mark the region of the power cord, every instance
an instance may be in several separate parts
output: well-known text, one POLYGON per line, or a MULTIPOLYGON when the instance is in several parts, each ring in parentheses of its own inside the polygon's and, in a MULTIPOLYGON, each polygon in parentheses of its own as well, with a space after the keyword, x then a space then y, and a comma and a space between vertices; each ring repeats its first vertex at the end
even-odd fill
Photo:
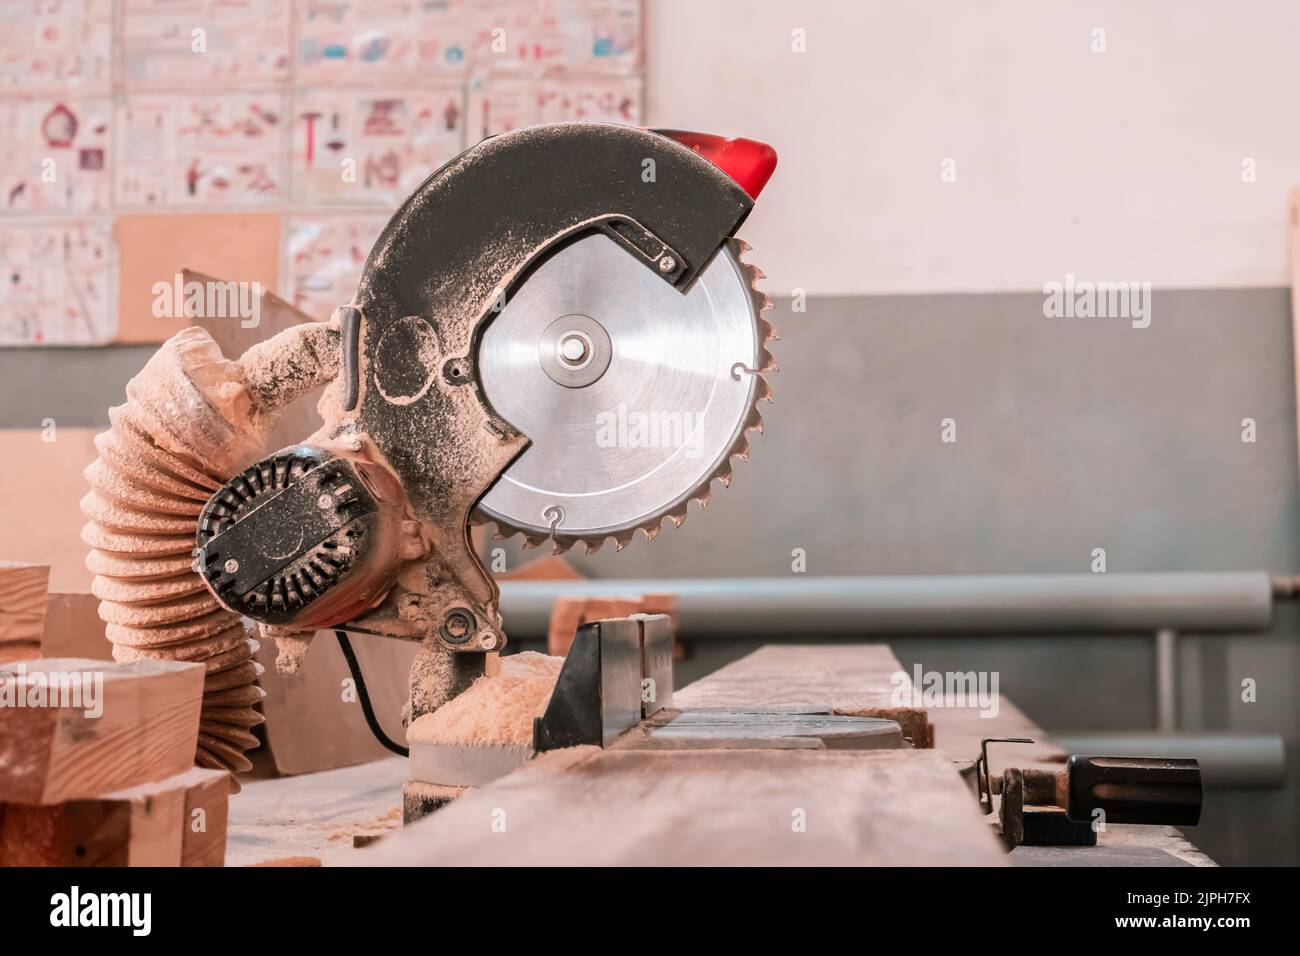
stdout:
POLYGON ((357 689, 359 699, 367 725, 378 742, 390 751, 403 757, 409 757, 409 749, 390 739, 380 725, 374 712, 357 658, 346 634, 341 630, 336 630, 335 634, 357 689))

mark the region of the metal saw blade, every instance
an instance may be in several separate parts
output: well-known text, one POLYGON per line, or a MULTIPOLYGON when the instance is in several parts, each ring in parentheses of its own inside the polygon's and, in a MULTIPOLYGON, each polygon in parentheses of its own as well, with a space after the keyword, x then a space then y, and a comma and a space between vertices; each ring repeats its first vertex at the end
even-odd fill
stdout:
POLYGON ((622 548, 638 528, 654 538, 666 516, 680 526, 692 498, 706 504, 713 478, 730 484, 732 456, 748 457, 747 431, 762 428, 756 404, 771 394, 760 372, 776 369, 764 343, 775 336, 762 314, 771 301, 754 286, 763 273, 740 260, 746 244, 730 239, 685 294, 673 288, 607 236, 594 234, 569 244, 544 261, 518 288, 484 331, 477 356, 480 382, 493 409, 532 442, 477 503, 475 520, 495 522, 502 536, 523 532, 531 546, 551 538, 558 553, 581 541, 592 552, 609 536, 622 548))

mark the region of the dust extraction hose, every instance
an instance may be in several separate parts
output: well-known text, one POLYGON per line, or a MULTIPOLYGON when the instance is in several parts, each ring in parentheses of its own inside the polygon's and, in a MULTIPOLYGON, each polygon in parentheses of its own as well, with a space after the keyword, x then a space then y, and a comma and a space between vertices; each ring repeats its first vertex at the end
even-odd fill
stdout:
POLYGON ((255 706, 265 695, 255 681, 264 668, 253 659, 258 646, 238 615, 221 607, 192 568, 198 517, 206 501, 224 482, 260 456, 278 408, 338 373, 337 331, 326 325, 296 326, 251 349, 237 363, 224 358, 209 334, 194 326, 168 339, 127 387, 127 403, 109 410, 111 428, 95 438, 99 458, 85 470, 91 489, 80 504, 88 523, 81 537, 92 548, 86 563, 95 576, 92 586, 116 661, 156 658, 202 663, 206 668, 196 759, 199 766, 238 772, 252 767, 244 753, 258 744, 251 730, 264 719, 255 706))

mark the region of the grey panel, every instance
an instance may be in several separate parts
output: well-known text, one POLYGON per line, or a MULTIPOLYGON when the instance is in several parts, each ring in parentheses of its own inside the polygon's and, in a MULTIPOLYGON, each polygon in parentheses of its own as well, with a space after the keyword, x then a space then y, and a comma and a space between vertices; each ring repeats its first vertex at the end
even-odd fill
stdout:
POLYGON ((124 402, 126 382, 142 368, 156 349, 155 345, 93 348, 0 348, 0 428, 40 428, 44 419, 51 418, 61 427, 108 427, 107 409, 124 402))

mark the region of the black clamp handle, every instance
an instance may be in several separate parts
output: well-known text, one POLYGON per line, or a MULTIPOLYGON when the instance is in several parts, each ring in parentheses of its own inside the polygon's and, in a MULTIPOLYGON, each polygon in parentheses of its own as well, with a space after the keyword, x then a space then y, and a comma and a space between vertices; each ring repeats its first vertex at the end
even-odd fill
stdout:
POLYGON ((1203 803, 1202 777, 1197 761, 1192 759, 1138 758, 1073 755, 1067 763, 1068 797, 1067 816, 1075 822, 1091 822, 1095 811, 1101 810, 1107 823, 1182 826, 1198 825, 1203 803))

